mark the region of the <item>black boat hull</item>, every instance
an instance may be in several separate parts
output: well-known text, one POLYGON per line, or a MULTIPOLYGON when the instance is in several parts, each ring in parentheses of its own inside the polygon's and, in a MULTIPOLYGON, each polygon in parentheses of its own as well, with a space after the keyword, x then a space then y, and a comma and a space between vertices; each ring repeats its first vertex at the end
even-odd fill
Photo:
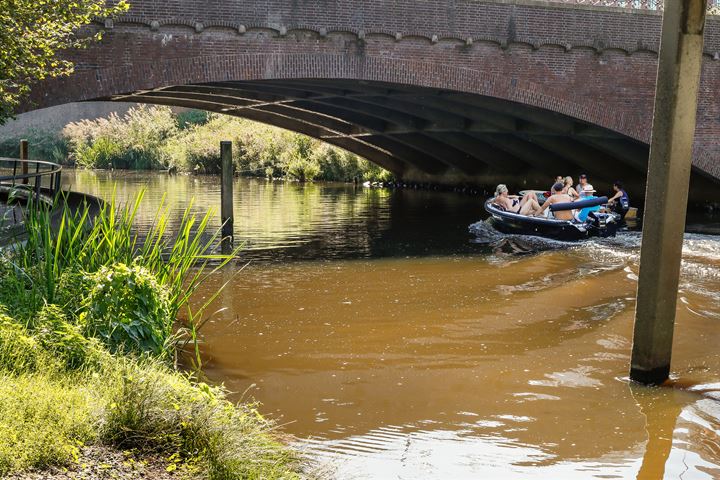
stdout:
POLYGON ((615 236, 618 226, 615 216, 610 214, 598 214, 589 216, 588 220, 582 223, 537 217, 530 217, 504 211, 493 204, 491 199, 485 203, 485 209, 491 216, 488 221, 495 229, 503 233, 510 234, 539 236, 564 241, 576 241, 586 239, 590 237, 606 237, 615 236))

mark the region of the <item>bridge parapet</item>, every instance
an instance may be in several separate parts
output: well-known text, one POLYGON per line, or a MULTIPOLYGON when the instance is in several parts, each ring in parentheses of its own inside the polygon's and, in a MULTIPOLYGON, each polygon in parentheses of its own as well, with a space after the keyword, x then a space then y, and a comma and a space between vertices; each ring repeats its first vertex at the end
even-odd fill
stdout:
MULTIPOLYGON (((662 11, 664 7, 664 0, 548 0, 551 2, 563 3, 567 4, 586 5, 621 8, 628 10, 639 10, 662 11)), ((720 15, 720 0, 707 0, 708 13, 711 15, 720 15)))

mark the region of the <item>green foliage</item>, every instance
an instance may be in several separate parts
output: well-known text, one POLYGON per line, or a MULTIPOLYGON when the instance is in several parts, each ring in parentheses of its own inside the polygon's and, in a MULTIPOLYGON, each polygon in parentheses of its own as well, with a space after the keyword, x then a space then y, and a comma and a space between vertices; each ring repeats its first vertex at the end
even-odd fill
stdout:
POLYGON ((33 159, 49 161, 60 164, 66 164, 68 155, 68 144, 59 134, 44 130, 30 129, 21 137, 8 138, 0 141, 0 157, 19 158, 20 142, 21 139, 27 139, 29 144, 29 156, 33 159))
POLYGON ((189 378, 170 371, 157 362, 146 361, 139 364, 123 363, 119 372, 119 384, 101 434, 106 441, 124 448, 133 448, 163 454, 178 454, 186 458, 201 453, 200 460, 208 470, 209 478, 221 479, 268 478, 298 478, 287 469, 296 460, 265 433, 272 426, 257 411, 254 405, 234 405, 227 400, 225 390, 202 383, 193 383, 189 378))
POLYGON ((66 464, 77 459, 80 445, 95 438, 97 421, 95 402, 96 394, 89 388, 78 385, 70 378, 60 380, 44 373, 17 375, 0 372, 0 475, 31 468, 43 468, 51 465, 66 464))
POLYGON ((210 387, 172 369, 164 363, 147 358, 140 360, 111 356, 85 338, 85 345, 93 345, 94 362, 84 362, 82 369, 70 368, 68 363, 56 357, 58 337, 47 344, 46 324, 66 324, 57 306, 50 306, 37 323, 34 334, 3 314, 0 320, 0 475, 19 470, 65 464, 77 459, 78 447, 87 442, 99 440, 122 449, 136 449, 140 452, 176 456, 185 462, 201 466, 209 478, 226 479, 257 478, 296 478, 297 458, 268 434, 272 425, 259 414, 253 405, 235 405, 226 400, 227 393, 222 387, 210 387))
POLYGON ((159 285, 154 276, 141 266, 117 263, 90 274, 92 286, 85 299, 85 307, 81 320, 88 335, 100 338, 114 351, 149 353, 160 356, 168 352, 167 343, 171 337, 174 320, 171 316, 167 291, 159 285))
POLYGON ((387 182, 394 180, 394 177, 390 171, 386 170, 379 166, 373 163, 367 162, 366 167, 362 174, 362 179, 366 181, 370 181, 387 182))
POLYGON ((103 351, 101 347, 94 339, 85 337, 77 325, 70 323, 64 311, 58 305, 46 304, 31 322, 30 326, 33 336, 44 350, 50 353, 55 362, 59 362, 59 367, 68 370, 91 367, 99 364, 103 357, 103 351))
POLYGON ((320 171, 320 167, 318 163, 311 159, 304 158, 299 156, 293 156, 288 162, 285 168, 287 176, 301 182, 311 181, 319 175, 320 171))
MULTIPOLYGON (((224 389, 210 387, 178 371, 165 360, 173 351, 170 330, 179 309, 187 306, 188 298, 207 276, 206 268, 211 260, 221 269, 233 256, 218 256, 208 253, 218 236, 206 234, 209 214, 198 221, 186 210, 179 233, 173 240, 166 235, 167 212, 159 211, 155 224, 140 246, 130 227, 142 197, 121 209, 112 203, 104 204, 91 223, 88 208, 73 214, 64 208, 51 229, 51 212, 38 208, 28 210, 28 238, 0 256, 0 303, 7 302, 8 310, 0 304, 0 476, 23 470, 77 462, 80 446, 89 442, 103 442, 121 448, 135 447, 139 453, 157 453, 200 468, 203 476, 212 479, 297 478, 298 465, 296 458, 269 434, 271 425, 250 405, 232 405, 224 389), (111 347, 127 346, 111 354, 101 342, 83 335, 87 331, 108 340, 111 347), (156 352, 156 356, 122 356, 129 350, 156 352)), ((189 311, 191 331, 214 295, 196 312, 189 311)))
POLYGON ((148 107, 143 105, 131 109, 121 117, 114 113, 108 117, 94 120, 84 120, 67 124, 61 134, 70 147, 70 160, 83 168, 152 169, 167 168, 167 163, 162 148, 170 137, 177 134, 178 128, 175 118, 168 107, 148 107))
POLYGON ((64 50, 85 46, 91 41, 99 39, 100 33, 93 36, 81 36, 76 34, 79 28, 90 24, 93 18, 114 16, 128 10, 128 4, 121 0, 114 6, 107 7, 105 0, 0 0, 0 124, 13 115, 14 110, 29 92, 31 83, 47 78, 69 75, 73 70, 73 64, 69 61, 57 58, 57 53, 64 50))
POLYGON ((101 137, 96 139, 90 144, 80 143, 75 146, 73 159, 78 166, 85 167, 92 166, 92 168, 105 169, 113 168, 113 162, 122 157, 124 154, 121 144, 106 137, 101 137))
POLYGON ((0 369, 14 372, 15 373, 32 372, 39 368, 39 366, 49 363, 49 357, 34 338, 27 335, 25 328, 3 313, 0 313, 0 369))
POLYGON ((209 117, 207 123, 194 125, 187 128, 182 132, 170 139, 164 147, 163 152, 170 164, 177 167, 181 170, 196 173, 221 173, 221 163, 219 145, 220 141, 234 138, 234 132, 232 123, 224 121, 219 121, 214 117, 209 117))
MULTIPOLYGON (((131 229, 143 195, 141 192, 133 202, 122 207, 115 206, 114 201, 103 203, 91 223, 89 206, 75 210, 60 207, 56 226, 52 227, 51 212, 42 208, 30 208, 26 219, 27 241, 17 245, 12 256, 0 262, 0 270, 9 273, 0 277, 0 299, 14 312, 24 318, 30 318, 46 303, 57 303, 76 316, 82 308, 77 299, 88 294, 94 283, 85 277, 115 264, 132 265, 146 269, 168 293, 169 316, 174 319, 193 293, 207 277, 210 262, 216 263, 212 271, 219 269, 232 259, 232 255, 217 255, 210 253, 219 238, 220 231, 209 232, 209 223, 213 215, 212 210, 199 219, 192 214, 192 201, 185 211, 176 235, 171 239, 166 233, 169 212, 166 208, 160 210, 153 225, 145 235, 143 244, 139 245, 137 234, 131 229)), ((189 312, 191 320, 203 312, 189 312)))
POLYGON ((317 177, 320 173, 320 164, 312 157, 316 156, 313 148, 314 146, 312 141, 309 137, 297 135, 293 137, 293 141, 290 149, 286 149, 281 155, 281 158, 285 173, 288 177, 302 182, 311 181, 317 177))
POLYGON ((187 172, 213 174, 221 172, 219 143, 226 140, 234 142, 233 159, 236 172, 243 176, 284 177, 301 181, 317 179, 336 181, 348 181, 359 179, 386 181, 392 177, 389 172, 353 154, 300 134, 243 119, 193 110, 184 112, 174 117, 168 107, 135 107, 120 119, 116 114, 104 119, 69 123, 63 131, 63 137, 70 151, 69 159, 84 168, 176 169, 187 172))
POLYGON ((99 364, 104 353, 97 342, 82 335, 78 327, 68 322, 64 313, 57 305, 46 305, 32 321, 26 326, 6 315, 0 313, 0 370, 11 371, 15 373, 32 372, 58 368, 72 370, 99 364))
POLYGON ((210 113, 206 111, 200 110, 191 109, 177 114, 176 119, 177 124, 179 129, 183 130, 194 126, 206 124, 210 118, 210 113))

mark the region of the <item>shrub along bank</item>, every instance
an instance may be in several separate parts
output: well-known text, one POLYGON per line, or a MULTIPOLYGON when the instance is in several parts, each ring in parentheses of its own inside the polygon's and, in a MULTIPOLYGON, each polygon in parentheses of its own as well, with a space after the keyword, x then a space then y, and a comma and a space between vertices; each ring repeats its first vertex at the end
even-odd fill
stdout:
MULTIPOLYGON (((43 132, 35 132, 30 135, 31 148, 38 146, 33 157, 73 164, 83 168, 110 169, 170 169, 195 173, 220 173, 219 141, 229 140, 233 142, 233 159, 236 172, 244 176, 286 178, 302 181, 314 180, 349 181, 356 179, 375 181, 387 181, 392 178, 390 172, 351 153, 303 135, 244 119, 192 110, 175 115, 168 107, 151 107, 141 106, 130 109, 124 116, 112 115, 106 118, 69 123, 58 136, 43 132)), ((18 139, 10 139, 0 143, 0 156, 16 156, 18 139)))
POLYGON ((210 386, 175 368, 177 349, 194 337, 205 307, 189 310, 188 299, 212 269, 221 268, 230 258, 208 254, 216 235, 207 233, 208 216, 198 220, 187 213, 175 239, 169 239, 165 231, 167 216, 162 213, 141 245, 130 230, 139 200, 133 204, 120 210, 109 204, 89 223, 87 210, 73 214, 65 212, 55 228, 51 228, 49 213, 41 210, 28 216, 28 241, 0 254, 0 475, 58 465, 73 465, 81 461, 81 449, 86 445, 104 445, 162 458, 167 471, 177 470, 190 477, 217 479, 300 478, 299 459, 271 435, 272 424, 260 415, 253 404, 231 404, 223 388, 210 386), (179 309, 188 310, 188 321, 179 328, 174 326, 179 309))

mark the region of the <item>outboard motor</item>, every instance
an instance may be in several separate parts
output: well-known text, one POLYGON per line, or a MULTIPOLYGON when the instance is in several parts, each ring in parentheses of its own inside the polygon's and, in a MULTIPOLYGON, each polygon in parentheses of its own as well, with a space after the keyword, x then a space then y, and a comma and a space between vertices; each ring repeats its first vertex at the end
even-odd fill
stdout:
POLYGON ((609 237, 613 237, 616 235, 619 225, 616 220, 616 216, 610 213, 590 212, 586 221, 586 227, 592 235, 604 238, 609 237))

